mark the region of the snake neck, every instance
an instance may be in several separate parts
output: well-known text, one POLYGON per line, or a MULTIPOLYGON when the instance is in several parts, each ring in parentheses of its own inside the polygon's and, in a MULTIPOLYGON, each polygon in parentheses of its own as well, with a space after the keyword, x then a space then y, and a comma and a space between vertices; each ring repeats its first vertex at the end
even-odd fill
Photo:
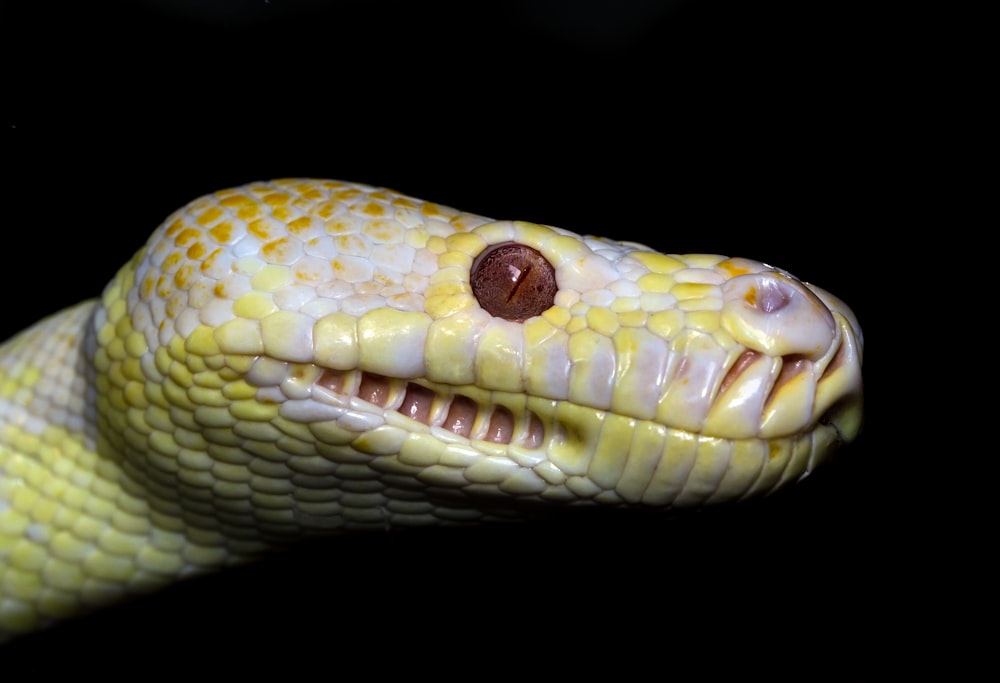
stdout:
POLYGON ((27 631, 160 586, 174 579, 242 559, 215 534, 199 532, 184 523, 158 512, 123 463, 103 448, 92 408, 94 387, 88 381, 87 330, 97 305, 92 301, 75 306, 38 323, 0 346, 0 635, 27 631))

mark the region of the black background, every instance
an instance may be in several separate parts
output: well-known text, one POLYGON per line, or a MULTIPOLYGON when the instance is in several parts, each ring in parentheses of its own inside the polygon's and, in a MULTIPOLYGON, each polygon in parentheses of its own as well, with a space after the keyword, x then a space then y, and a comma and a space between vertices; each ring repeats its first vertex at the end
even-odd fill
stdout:
POLYGON ((727 662, 768 672, 797 651, 815 653, 806 679, 860 680, 896 658, 884 638, 921 611, 898 582, 921 554, 908 533, 900 461, 907 457, 887 409, 896 392, 888 374, 895 326, 885 301, 887 248, 870 239, 893 215, 894 116, 889 106, 895 67, 882 46, 883 19, 864 5, 782 2, 319 2, 146 2, 3 4, 6 94, 3 202, 4 277, 10 292, 4 337, 62 307, 96 294, 166 215, 194 197, 225 187, 272 177, 310 176, 367 182, 495 218, 517 218, 650 245, 668 253, 715 252, 760 259, 823 286, 852 305, 866 334, 866 428, 834 464, 792 489, 757 503, 679 515, 602 511, 524 525, 446 529, 335 539, 168 591, 14 643, 4 655, 27 663, 40 653, 128 651, 147 671, 187 669, 194 651, 236 672, 272 664, 339 677, 349 662, 384 674, 598 672, 663 675, 700 645, 716 654, 692 662, 706 673, 727 662))

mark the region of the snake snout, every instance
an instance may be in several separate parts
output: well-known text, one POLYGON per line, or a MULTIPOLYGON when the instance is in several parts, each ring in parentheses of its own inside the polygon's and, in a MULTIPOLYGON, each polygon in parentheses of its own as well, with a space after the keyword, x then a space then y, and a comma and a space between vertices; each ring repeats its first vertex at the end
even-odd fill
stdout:
POLYGON ((838 334, 837 325, 830 310, 818 296, 803 283, 781 271, 771 270, 736 277, 726 282, 722 288, 724 302, 721 323, 734 339, 748 348, 772 356, 789 356, 797 354, 812 359, 820 358, 830 349, 838 334))

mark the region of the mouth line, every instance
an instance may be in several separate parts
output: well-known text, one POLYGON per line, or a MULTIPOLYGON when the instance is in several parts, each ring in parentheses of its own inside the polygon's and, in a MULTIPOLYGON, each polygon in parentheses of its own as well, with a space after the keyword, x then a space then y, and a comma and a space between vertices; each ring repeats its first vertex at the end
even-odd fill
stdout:
POLYGON ((463 394, 437 391, 411 381, 392 378, 378 374, 359 370, 338 371, 324 368, 315 382, 316 386, 342 396, 353 397, 384 409, 394 411, 425 426, 441 428, 461 437, 502 445, 515 445, 529 449, 538 449, 544 444, 545 428, 540 418, 529 410, 513 411, 504 405, 484 405, 463 394))

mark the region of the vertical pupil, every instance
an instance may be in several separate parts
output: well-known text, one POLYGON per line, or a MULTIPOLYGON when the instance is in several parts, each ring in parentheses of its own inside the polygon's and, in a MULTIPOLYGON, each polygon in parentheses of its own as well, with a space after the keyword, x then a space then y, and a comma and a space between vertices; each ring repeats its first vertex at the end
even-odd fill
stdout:
POLYGON ((554 269, 541 253, 528 246, 510 242, 491 246, 474 260, 470 274, 470 282, 474 295, 482 308, 494 316, 514 322, 520 322, 542 313, 553 305, 557 287, 554 269))

